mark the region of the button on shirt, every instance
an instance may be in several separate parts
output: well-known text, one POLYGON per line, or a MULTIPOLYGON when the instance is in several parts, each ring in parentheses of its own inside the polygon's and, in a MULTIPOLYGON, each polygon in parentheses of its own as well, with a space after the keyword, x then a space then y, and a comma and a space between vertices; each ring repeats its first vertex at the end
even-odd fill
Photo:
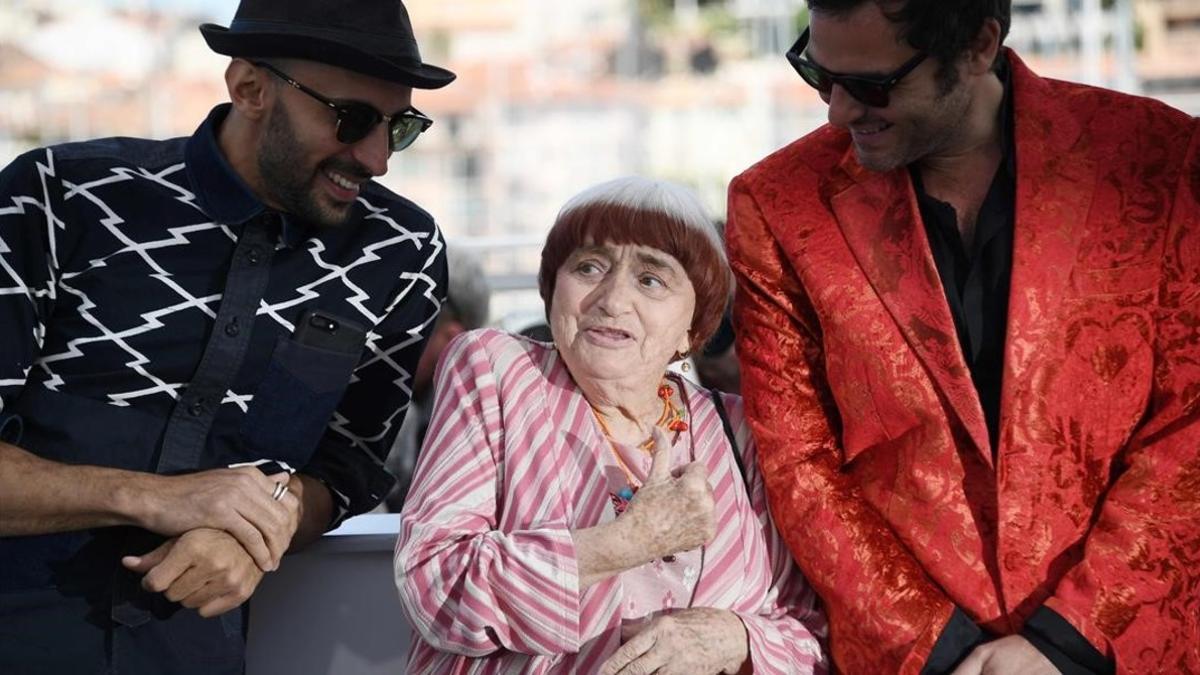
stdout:
MULTIPOLYGON (((446 270, 443 241, 429 214, 373 182, 365 185, 347 223, 338 227, 315 227, 265 207, 236 175, 219 150, 215 133, 230 107, 217 106, 192 137, 163 141, 108 139, 39 149, 21 156, 0 173, 0 438, 54 461, 167 473, 186 472, 260 459, 281 460, 324 482, 335 499, 335 525, 349 515, 371 509, 388 493, 393 481, 381 466, 409 402, 411 376, 444 294, 446 270), (322 327, 305 331, 301 318, 323 316, 322 327)), ((54 561, 68 558, 88 540, 88 532, 25 538, 0 538, 0 559, 7 559, 0 588, 53 586, 54 561)))

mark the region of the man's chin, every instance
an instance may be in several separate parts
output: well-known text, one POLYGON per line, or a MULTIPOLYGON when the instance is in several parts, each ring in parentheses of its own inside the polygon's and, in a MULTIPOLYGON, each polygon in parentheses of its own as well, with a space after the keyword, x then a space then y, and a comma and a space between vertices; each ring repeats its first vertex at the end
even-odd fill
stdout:
POLYGON ((898 159, 892 153, 883 153, 876 151, 865 151, 856 145, 855 152, 858 163, 864 168, 871 171, 883 173, 891 171, 903 165, 903 162, 898 159))
POLYGON ((323 228, 339 228, 347 224, 352 211, 353 203, 344 203, 327 201, 321 204, 311 204, 304 215, 304 219, 312 225, 323 228))

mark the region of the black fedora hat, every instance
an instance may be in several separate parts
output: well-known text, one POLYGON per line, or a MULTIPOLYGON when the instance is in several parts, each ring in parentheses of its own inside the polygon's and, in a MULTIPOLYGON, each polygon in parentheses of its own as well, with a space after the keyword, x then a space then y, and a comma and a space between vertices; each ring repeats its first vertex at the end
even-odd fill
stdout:
POLYGON ((455 74, 445 69, 422 62, 407 12, 400 0, 241 0, 229 28, 207 23, 199 27, 203 37, 215 52, 234 57, 273 57, 306 59, 325 63, 417 88, 432 89, 443 87, 455 79, 455 74))

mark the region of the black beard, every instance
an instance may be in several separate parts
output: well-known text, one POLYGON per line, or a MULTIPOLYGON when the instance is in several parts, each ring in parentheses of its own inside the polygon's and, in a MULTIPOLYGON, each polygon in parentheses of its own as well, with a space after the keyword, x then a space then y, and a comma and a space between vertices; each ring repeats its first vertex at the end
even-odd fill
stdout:
MULTIPOLYGON (((276 105, 271 112, 265 135, 260 146, 257 161, 259 172, 267 195, 287 212, 307 223, 323 227, 339 227, 345 225, 352 211, 351 205, 329 207, 321 205, 313 195, 313 184, 314 172, 309 171, 289 115, 282 105, 276 105)), ((315 173, 323 174, 331 168, 351 178, 367 177, 368 173, 358 166, 346 166, 345 162, 326 160, 316 168, 315 173)))

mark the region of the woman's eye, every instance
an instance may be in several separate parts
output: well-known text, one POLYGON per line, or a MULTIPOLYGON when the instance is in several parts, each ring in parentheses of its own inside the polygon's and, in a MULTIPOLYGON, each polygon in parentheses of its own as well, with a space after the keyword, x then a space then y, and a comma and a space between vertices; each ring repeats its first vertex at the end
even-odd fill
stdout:
POLYGON ((595 262, 586 260, 580 262, 575 268, 577 272, 586 275, 590 275, 600 273, 604 270, 595 262))
POLYGON ((657 277, 653 275, 646 274, 639 277, 639 282, 644 288, 654 289, 665 288, 665 283, 657 277))

